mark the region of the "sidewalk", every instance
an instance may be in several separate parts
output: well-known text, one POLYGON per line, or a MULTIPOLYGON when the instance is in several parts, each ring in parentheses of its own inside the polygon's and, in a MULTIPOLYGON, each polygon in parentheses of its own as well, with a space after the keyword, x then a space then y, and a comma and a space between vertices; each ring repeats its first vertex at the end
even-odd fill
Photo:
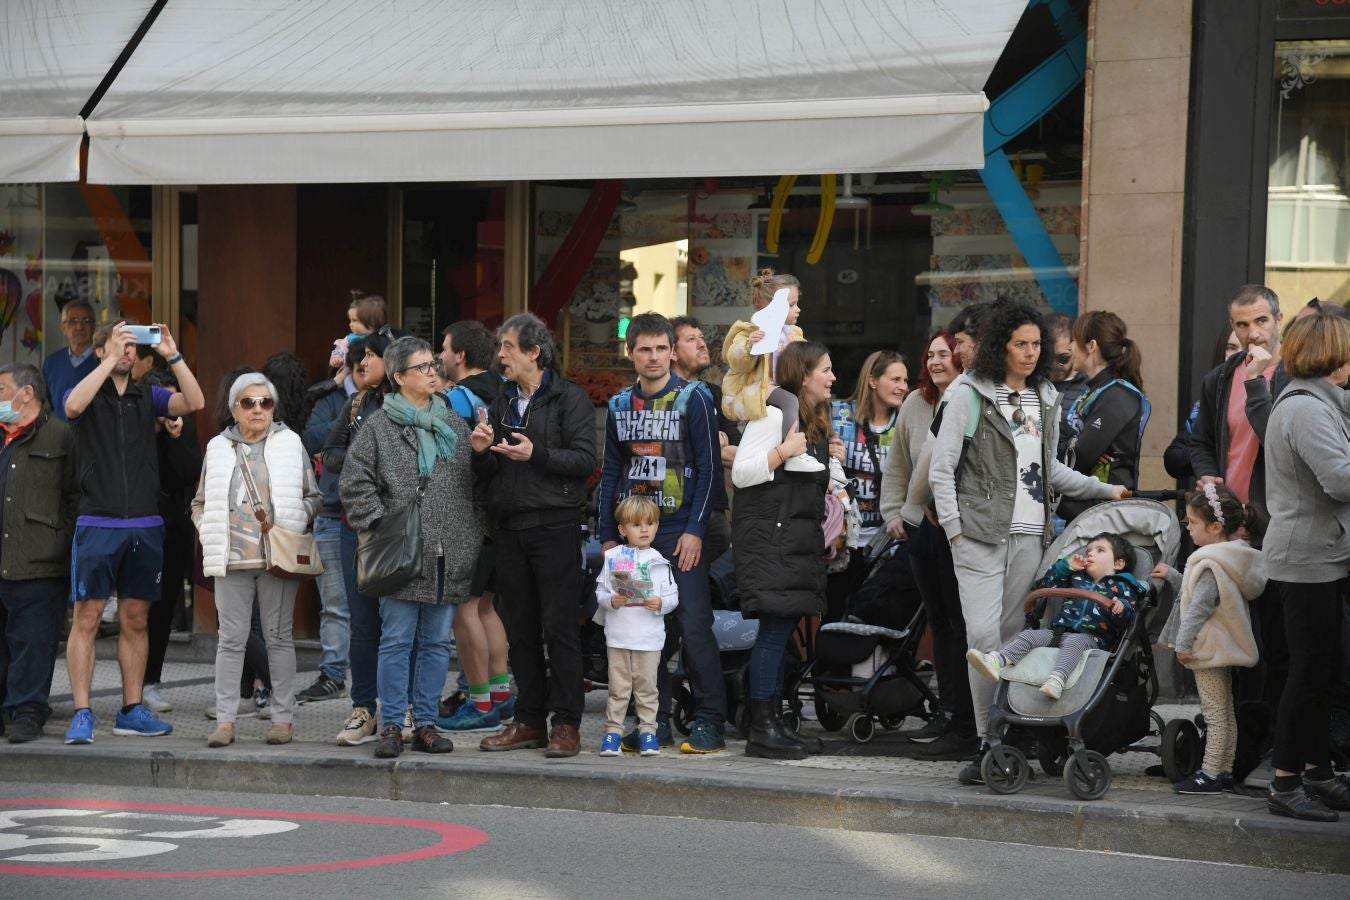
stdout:
MULTIPOLYGON (((96 668, 93 707, 99 721, 93 746, 69 747, 60 742, 73 708, 62 662, 53 687, 54 715, 43 740, 23 745, 0 744, 0 779, 30 783, 69 782, 363 797, 680 816, 883 832, 940 835, 1350 874, 1350 816, 1331 826, 1271 817, 1261 796, 1181 797, 1161 778, 1143 774, 1159 758, 1151 753, 1112 754, 1113 786, 1102 801, 1084 802, 1071 797, 1061 779, 1037 773, 1022 792, 1004 797, 982 787, 962 787, 954 779, 960 763, 917 761, 891 755, 899 739, 881 729, 869 744, 859 745, 807 723, 807 730, 826 739, 826 754, 800 761, 778 762, 747 758, 732 728, 725 752, 697 757, 666 749, 659 758, 597 757, 603 719, 604 691, 590 692, 582 732, 582 753, 573 759, 545 760, 540 750, 485 754, 475 749, 482 733, 459 735, 453 755, 429 756, 407 751, 396 762, 373 759, 373 744, 341 749, 333 740, 350 708, 349 700, 336 700, 300 707, 293 744, 274 748, 261 743, 269 721, 247 716, 237 722, 238 742, 229 748, 207 749, 204 741, 214 724, 202 714, 213 697, 211 665, 167 662, 162 693, 176 708, 162 716, 176 726, 173 736, 153 739, 112 736, 111 725, 119 700, 116 664, 102 659, 96 668)), ((1164 719, 1195 715, 1193 707, 1158 707, 1164 719)), ((299 685, 307 686, 314 673, 303 673, 299 685)))

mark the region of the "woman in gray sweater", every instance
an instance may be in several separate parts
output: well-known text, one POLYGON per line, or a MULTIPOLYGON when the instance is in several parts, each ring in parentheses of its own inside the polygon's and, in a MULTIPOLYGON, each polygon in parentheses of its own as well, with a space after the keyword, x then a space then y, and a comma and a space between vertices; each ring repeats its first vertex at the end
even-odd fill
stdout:
POLYGON ((1316 821, 1337 821, 1337 810, 1350 810, 1350 780, 1334 777, 1330 766, 1329 691, 1340 650, 1341 619, 1350 568, 1350 393, 1344 388, 1350 376, 1350 320, 1319 314, 1295 321, 1282 341, 1283 365, 1292 379, 1272 408, 1264 442, 1267 504, 1271 519, 1262 548, 1271 585, 1283 608, 1291 664, 1276 720, 1273 761, 1276 770, 1268 798, 1268 809, 1275 814, 1316 821))

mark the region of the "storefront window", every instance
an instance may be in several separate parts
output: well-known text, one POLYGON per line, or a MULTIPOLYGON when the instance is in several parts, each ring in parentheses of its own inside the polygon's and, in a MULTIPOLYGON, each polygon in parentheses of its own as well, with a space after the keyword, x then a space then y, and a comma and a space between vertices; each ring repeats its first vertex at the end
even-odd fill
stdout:
POLYGON ((1304 41, 1277 43, 1269 181, 1266 246, 1266 283, 1280 295, 1286 317, 1313 298, 1337 302, 1350 301, 1350 41, 1304 41))
POLYGON ((417 335, 430 336, 436 342, 446 326, 459 319, 474 319, 494 328, 502 322, 504 295, 505 187, 483 188, 447 188, 404 191, 402 202, 402 327, 417 335))
POLYGON ((60 329, 61 309, 74 300, 90 304, 96 323, 126 318, 145 323, 151 322, 151 189, 62 183, 42 185, 22 184, 0 185, 0 362, 26 362, 40 365, 43 356, 67 345, 60 329))

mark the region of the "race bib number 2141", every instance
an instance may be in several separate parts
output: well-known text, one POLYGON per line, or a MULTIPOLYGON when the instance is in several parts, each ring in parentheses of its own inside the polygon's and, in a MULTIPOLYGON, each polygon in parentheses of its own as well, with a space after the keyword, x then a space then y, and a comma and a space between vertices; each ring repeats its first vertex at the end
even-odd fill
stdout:
POLYGON ((628 480, 661 481, 665 480, 666 462, 664 457, 641 456, 633 456, 630 461, 628 480))

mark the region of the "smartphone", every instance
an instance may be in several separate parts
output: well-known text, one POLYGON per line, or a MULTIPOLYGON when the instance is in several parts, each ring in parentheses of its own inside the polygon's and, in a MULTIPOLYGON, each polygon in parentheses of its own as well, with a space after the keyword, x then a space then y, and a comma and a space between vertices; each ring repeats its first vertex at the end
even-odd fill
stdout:
POLYGON ((156 325, 124 325, 125 331, 132 335, 136 344, 152 346, 161 344, 161 328, 156 325))

